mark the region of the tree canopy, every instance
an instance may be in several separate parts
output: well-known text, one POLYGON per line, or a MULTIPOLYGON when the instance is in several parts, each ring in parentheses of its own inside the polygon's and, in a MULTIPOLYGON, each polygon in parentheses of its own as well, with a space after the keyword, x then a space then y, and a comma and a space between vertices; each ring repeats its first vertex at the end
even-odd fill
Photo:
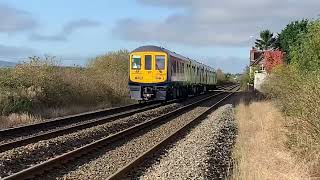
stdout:
POLYGON ((260 32, 260 39, 256 39, 255 46, 257 48, 261 50, 265 50, 272 49, 275 47, 276 38, 273 37, 273 33, 270 32, 270 30, 264 30, 260 32))
POLYGON ((299 38, 304 34, 307 32, 307 28, 309 21, 306 19, 304 19, 300 21, 296 21, 292 22, 285 27, 278 36, 277 41, 279 42, 276 46, 287 54, 286 57, 286 62, 288 65, 291 61, 290 48, 292 48, 294 46, 299 46, 299 38))
POLYGON ((299 44, 298 42, 295 46, 290 46, 290 55, 292 63, 293 64, 303 71, 320 71, 320 20, 315 20, 317 21, 310 22, 308 26, 307 27, 307 32, 298 39, 299 44))

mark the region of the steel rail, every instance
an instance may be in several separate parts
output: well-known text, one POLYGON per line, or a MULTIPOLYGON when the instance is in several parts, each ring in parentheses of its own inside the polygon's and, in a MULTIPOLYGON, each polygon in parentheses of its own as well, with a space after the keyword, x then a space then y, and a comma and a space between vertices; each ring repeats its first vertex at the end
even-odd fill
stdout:
POLYGON ((99 125, 116 120, 117 119, 124 118, 130 116, 134 114, 148 110, 157 108, 161 106, 182 101, 182 99, 175 99, 177 100, 172 100, 165 103, 152 103, 151 105, 147 106, 142 106, 139 108, 133 109, 119 113, 100 118, 98 118, 91 120, 87 120, 86 122, 79 124, 75 124, 74 126, 70 126, 64 127, 54 130, 42 133, 37 135, 31 136, 13 141, 11 141, 6 143, 0 144, 0 153, 5 151, 25 145, 37 142, 41 140, 45 140, 73 132, 84 129, 99 125))
POLYGON ((201 122, 204 119, 222 102, 228 98, 232 95, 238 91, 235 91, 228 94, 228 95, 224 97, 213 105, 209 107, 210 108, 192 120, 190 121, 185 125, 172 133, 160 142, 152 147, 132 161, 126 165, 119 169, 117 171, 107 178, 107 180, 119 180, 123 178, 128 173, 133 169, 138 166, 143 162, 149 157, 150 157, 155 153, 170 144, 175 139, 185 132, 201 122))
POLYGON ((31 130, 32 131, 36 129, 39 129, 48 128, 48 126, 51 126, 55 127, 65 123, 70 124, 79 122, 103 116, 105 116, 121 112, 130 110, 147 105, 153 104, 158 102, 154 101, 156 102, 147 102, 147 104, 135 104, 124 106, 117 107, 113 108, 102 109, 78 114, 66 116, 50 119, 46 121, 38 123, 27 125, 21 126, 5 129, 1 129, 0 132, 0 137, 6 137, 15 134, 19 134, 22 132, 27 132, 31 130))
POLYGON ((103 109, 81 113, 73 115, 66 116, 50 119, 43 122, 26 125, 15 127, 4 129, 0 129, 0 137, 3 138, 9 138, 14 135, 19 135, 26 132, 33 131, 36 129, 40 131, 41 129, 50 127, 50 126, 54 127, 50 129, 52 129, 63 124, 68 125, 96 118, 114 114, 117 113, 134 109, 145 106, 150 105, 157 103, 159 103, 159 101, 150 101, 152 102, 148 102, 141 104, 134 104, 112 108, 103 109))
POLYGON ((158 123, 163 123, 168 121, 178 116, 204 102, 212 98, 224 93, 223 91, 219 93, 215 94, 197 101, 193 103, 179 108, 175 110, 158 117, 152 119, 142 123, 136 125, 109 136, 76 149, 58 156, 26 169, 3 178, 3 180, 26 179, 34 177, 47 171, 51 169, 59 166, 89 153, 102 147, 104 147, 121 139, 124 139, 129 136, 145 128, 149 127, 158 123))

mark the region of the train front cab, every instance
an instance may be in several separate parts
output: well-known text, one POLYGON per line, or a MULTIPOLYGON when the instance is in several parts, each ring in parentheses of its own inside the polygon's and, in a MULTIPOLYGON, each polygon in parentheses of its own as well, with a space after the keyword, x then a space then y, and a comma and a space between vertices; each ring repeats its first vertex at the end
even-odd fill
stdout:
POLYGON ((166 100, 167 94, 167 77, 168 57, 167 53, 163 52, 134 52, 130 54, 129 86, 130 94, 131 99, 142 101, 147 100, 166 100))

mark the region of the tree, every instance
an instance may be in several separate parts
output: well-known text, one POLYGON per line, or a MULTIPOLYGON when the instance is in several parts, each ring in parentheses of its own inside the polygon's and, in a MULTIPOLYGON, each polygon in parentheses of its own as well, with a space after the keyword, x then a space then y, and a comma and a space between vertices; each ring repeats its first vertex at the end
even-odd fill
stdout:
POLYGON ((221 69, 217 69, 216 71, 217 79, 218 84, 223 84, 224 83, 226 79, 225 75, 221 69))
POLYGON ((265 58, 264 65, 267 72, 270 73, 273 68, 279 65, 283 64, 283 60, 284 54, 282 51, 278 50, 274 51, 265 51, 264 54, 265 58))
POLYGON ((298 39, 298 42, 296 46, 291 46, 290 49, 290 55, 293 66, 294 65, 303 72, 314 71, 320 72, 320 20, 315 20, 317 21, 312 22, 311 21, 307 27, 307 32, 298 39))
POLYGON ((286 53, 286 57, 285 60, 287 64, 290 64, 291 60, 291 58, 290 47, 297 46, 299 46, 299 38, 304 35, 307 31, 307 27, 309 23, 310 22, 306 19, 304 19, 300 21, 296 21, 292 22, 285 27, 278 36, 277 39, 277 40, 279 43, 279 49, 280 49, 286 53))
POLYGON ((257 48, 261 50, 266 50, 274 48, 276 40, 277 39, 273 37, 273 32, 272 34, 269 30, 265 30, 260 32, 260 39, 256 39, 255 46, 257 48))

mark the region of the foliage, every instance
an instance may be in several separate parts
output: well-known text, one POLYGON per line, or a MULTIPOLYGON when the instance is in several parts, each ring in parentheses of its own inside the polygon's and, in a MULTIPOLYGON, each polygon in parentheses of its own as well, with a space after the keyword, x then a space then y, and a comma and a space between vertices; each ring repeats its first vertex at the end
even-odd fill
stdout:
POLYGON ((275 47, 276 38, 273 37, 273 33, 270 32, 270 30, 264 30, 260 32, 260 39, 256 39, 255 46, 257 48, 261 50, 266 50, 271 49, 275 47))
POLYGON ((252 84, 253 82, 253 78, 250 78, 250 70, 248 66, 244 69, 244 71, 242 75, 241 75, 239 80, 240 82, 240 88, 244 90, 246 90, 248 88, 248 84, 252 84))
POLYGON ((217 83, 219 84, 223 84, 226 80, 226 76, 225 75, 221 69, 217 69, 216 71, 217 79, 217 83))
POLYGON ((74 106, 83 106, 88 107, 99 106, 103 103, 105 107, 111 104, 120 104, 126 102, 128 93, 127 82, 128 69, 127 67, 128 51, 123 50, 115 52, 111 52, 105 55, 92 59, 87 68, 75 67, 62 67, 57 65, 55 58, 49 57, 42 58, 36 57, 31 57, 29 61, 10 69, 0 69, 0 115, 7 115, 13 113, 21 113, 25 112, 37 115, 46 109, 51 108, 58 108, 74 106))
POLYGON ((91 60, 88 66, 89 68, 89 73, 96 79, 101 79, 100 83, 103 84, 110 86, 113 92, 119 96, 126 97, 128 94, 128 71, 129 67, 128 66, 128 62, 129 52, 126 50, 118 50, 120 51, 110 52, 101 56, 99 56, 91 60))
POLYGON ((320 71, 320 20, 319 20, 312 22, 308 25, 308 29, 306 33, 303 35, 296 46, 291 46, 290 51, 290 56, 292 59, 292 63, 301 71, 305 72, 316 71, 320 71))
POLYGON ((281 45, 280 38, 281 34, 278 33, 275 38, 274 45, 273 44, 274 49, 278 50, 282 50, 281 45))
POLYGON ((310 22, 306 20, 291 22, 279 35, 281 49, 286 51, 288 59, 287 58, 288 66, 279 66, 273 69, 267 80, 263 85, 263 93, 274 100, 279 106, 286 116, 285 127, 286 127, 287 145, 296 155, 300 155, 301 159, 305 159, 309 162, 314 163, 309 166, 314 169, 314 173, 319 173, 320 165, 320 142, 320 105, 320 92, 319 94, 320 85, 320 20, 317 20, 310 22))
POLYGON ((1 93, 0 102, 0 109, 2 114, 6 114, 14 112, 23 111, 31 111, 32 107, 36 104, 41 104, 46 105, 50 104, 54 106, 60 105, 65 101, 64 96, 70 93, 69 87, 57 73, 60 69, 56 66, 54 66, 53 62, 47 61, 41 61, 36 58, 31 58, 30 62, 19 65, 12 69, 8 69, 4 75, 0 77, 0 89, 1 93))
POLYGON ((264 65, 267 72, 270 73, 273 68, 279 65, 283 64, 284 55, 282 51, 276 50, 278 51, 265 51, 264 54, 265 62, 264 60, 264 65))
POLYGON ((263 86, 264 92, 269 97, 273 98, 287 116, 286 124, 288 139, 287 145, 291 149, 297 154, 307 158, 311 161, 312 159, 320 156, 319 148, 320 150, 320 119, 319 121, 320 113, 320 109, 319 105, 320 101, 320 96, 319 92, 320 86, 320 74, 315 72, 303 73, 294 66, 281 66, 276 68, 263 86))
POLYGON ((285 27, 278 36, 277 39, 278 43, 279 42, 276 46, 283 51, 286 52, 286 62, 288 65, 291 61, 291 59, 290 48, 294 46, 299 46, 299 38, 304 34, 307 32, 307 28, 309 21, 306 19, 304 19, 300 21, 296 21, 292 22, 285 27))

